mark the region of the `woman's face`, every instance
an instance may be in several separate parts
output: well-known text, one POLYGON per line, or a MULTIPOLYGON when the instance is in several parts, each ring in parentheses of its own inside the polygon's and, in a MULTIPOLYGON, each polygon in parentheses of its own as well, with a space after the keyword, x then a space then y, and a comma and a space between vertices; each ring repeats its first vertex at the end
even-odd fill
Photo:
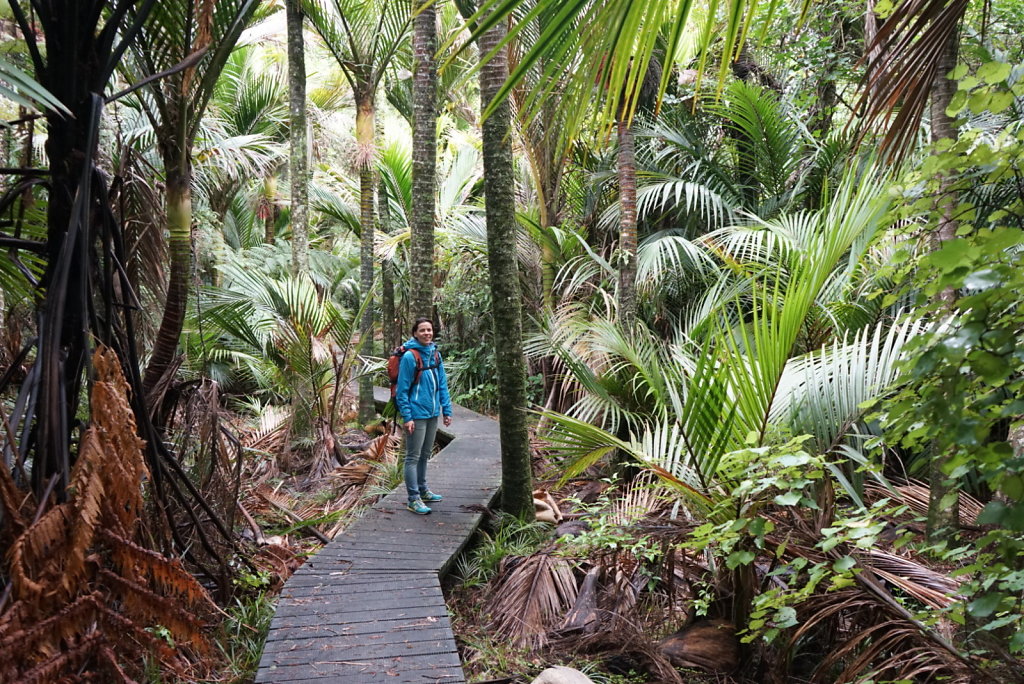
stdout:
POLYGON ((431 344, 433 337, 433 328, 431 322, 423 322, 418 325, 414 334, 415 339, 421 344, 425 346, 431 344))

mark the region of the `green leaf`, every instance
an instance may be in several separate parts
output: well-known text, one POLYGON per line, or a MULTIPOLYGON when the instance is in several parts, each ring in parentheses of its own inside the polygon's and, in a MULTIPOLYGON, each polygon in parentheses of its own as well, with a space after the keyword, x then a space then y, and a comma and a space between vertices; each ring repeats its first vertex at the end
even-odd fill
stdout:
POLYGON ((1011 66, 1003 62, 992 61, 984 64, 977 70, 977 77, 989 84, 995 84, 1005 81, 1009 76, 1011 72, 1011 66))
POLYGON ((742 565, 747 565, 754 561, 755 555, 752 551, 737 551, 730 554, 727 558, 726 564, 729 569, 734 569, 742 565))
POLYGON ((1009 92, 998 92, 992 94, 990 100, 988 108, 990 112, 994 114, 1001 113, 1011 106, 1015 99, 1013 94, 1009 92))
POLYGON ((953 96, 945 112, 947 116, 956 117, 965 107, 968 101, 969 94, 965 91, 957 91, 953 96))
POLYGON ((987 617, 995 612, 1003 598, 1002 594, 996 593, 987 593, 970 602, 968 606, 968 612, 973 616, 979 618, 987 617))
POLYGON ((798 503, 802 497, 801 491, 793 491, 787 493, 778 495, 773 499, 776 504, 783 506, 792 506, 798 503))
POLYGON ((980 91, 972 94, 969 99, 968 104, 969 110, 974 114, 980 114, 988 109, 991 99, 991 94, 984 91, 980 91))
POLYGON ((856 565, 856 560, 851 556, 847 555, 837 560, 833 564, 833 568, 835 571, 840 573, 848 571, 856 565))
POLYGON ((945 271, 950 271, 962 266, 972 251, 971 245, 965 239, 956 239, 946 241, 939 250, 932 253, 929 258, 929 262, 933 265, 945 271))

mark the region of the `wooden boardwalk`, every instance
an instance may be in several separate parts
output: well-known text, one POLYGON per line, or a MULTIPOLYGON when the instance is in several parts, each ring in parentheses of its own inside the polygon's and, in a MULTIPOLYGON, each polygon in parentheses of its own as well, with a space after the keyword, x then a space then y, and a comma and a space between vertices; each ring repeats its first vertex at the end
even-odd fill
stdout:
MULTIPOLYGON (((429 516, 417 516, 405 510, 406 495, 404 485, 391 492, 310 559, 284 585, 256 676, 256 683, 311 682, 318 684, 358 684, 376 682, 456 683, 465 681, 439 581, 481 521, 482 513, 469 507, 491 506, 500 485, 500 447, 497 422, 456 405, 451 428, 441 428, 454 439, 433 458, 428 468, 429 487, 445 496, 429 516)), ((377 400, 387 397, 387 389, 378 390, 377 400)))

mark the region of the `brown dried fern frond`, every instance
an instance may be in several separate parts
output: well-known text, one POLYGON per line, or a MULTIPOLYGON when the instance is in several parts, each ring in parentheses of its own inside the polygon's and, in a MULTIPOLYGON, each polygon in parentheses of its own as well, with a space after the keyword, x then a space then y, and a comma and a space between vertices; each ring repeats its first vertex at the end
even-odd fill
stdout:
POLYGON ((7 571, 14 600, 0 617, 0 679, 7 681, 59 681, 72 676, 75 680, 128 681, 149 655, 172 671, 183 671, 184 663, 179 653, 146 631, 147 627, 163 625, 178 643, 187 643, 199 653, 207 651, 201 616, 209 613, 214 606, 203 588, 177 562, 146 550, 133 541, 139 526, 146 469, 125 382, 117 357, 101 348, 93 357, 96 378, 91 390, 91 422, 79 444, 79 452, 70 475, 66 501, 45 511, 13 541, 7 571))
POLYGON ((118 572, 125 577, 141 577, 146 579, 148 584, 162 595, 176 597, 186 601, 189 606, 206 608, 203 612, 211 614, 217 610, 208 593, 184 568, 177 560, 168 558, 157 552, 147 549, 119 536, 110 530, 102 530, 101 534, 110 545, 111 557, 118 572))
POLYGON ((33 497, 29 494, 21 492, 17 487, 4 459, 0 458, 0 508, 2 508, 3 520, 1 530, 12 537, 21 534, 29 522, 28 517, 32 514, 25 511, 27 504, 34 505, 33 497))

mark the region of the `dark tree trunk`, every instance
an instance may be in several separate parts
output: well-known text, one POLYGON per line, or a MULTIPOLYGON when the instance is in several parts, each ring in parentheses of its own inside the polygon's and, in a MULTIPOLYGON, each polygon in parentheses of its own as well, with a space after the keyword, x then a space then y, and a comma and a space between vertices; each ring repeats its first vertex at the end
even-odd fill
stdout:
MULTIPOLYGON (((436 187, 436 132, 437 122, 436 99, 436 67, 434 58, 437 48, 436 25, 436 9, 431 5, 415 16, 413 28, 413 101, 412 196, 409 295, 413 317, 432 316, 433 306, 435 191, 436 187)), ((423 4, 422 0, 411 0, 412 10, 416 11, 423 4)), ((439 324, 435 320, 435 330, 439 324)))
POLYGON ((299 0, 286 0, 289 100, 289 124, 290 154, 289 169, 291 201, 290 206, 290 217, 292 233, 292 270, 296 275, 308 272, 308 179, 309 173, 307 131, 306 92, 306 76, 303 35, 303 15, 299 0))
MULTIPOLYGON (((525 358, 522 345, 522 310, 516 246, 517 225, 515 216, 514 171, 510 136, 511 110, 506 100, 483 122, 482 145, 484 162, 489 274, 493 309, 492 314, 497 370, 502 461, 502 509, 521 518, 532 519, 534 514, 530 450, 525 411, 527 404, 525 358)), ((507 47, 480 68, 481 108, 487 109, 507 77, 507 47)), ((505 29, 502 24, 480 36, 480 54, 487 54, 503 39, 505 29)))

